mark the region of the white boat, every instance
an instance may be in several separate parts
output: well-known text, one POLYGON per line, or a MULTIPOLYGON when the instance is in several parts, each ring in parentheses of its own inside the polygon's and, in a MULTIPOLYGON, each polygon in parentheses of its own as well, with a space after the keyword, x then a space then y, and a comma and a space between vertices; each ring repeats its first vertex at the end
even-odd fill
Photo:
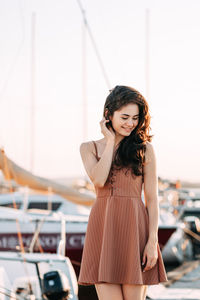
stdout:
POLYGON ((80 215, 89 216, 91 208, 92 207, 87 207, 83 205, 73 203, 60 196, 55 194, 51 195, 46 195, 38 193, 28 192, 18 192, 3 194, 0 195, 0 206, 7 207, 13 207, 13 200, 14 200, 18 209, 26 211, 28 209, 32 209, 51 210, 55 212, 62 212, 63 214, 74 215, 80 215))
MULTIPOLYGON (((18 214, 16 210, 5 210, 5 207, 13 207, 13 198, 21 214, 19 218, 22 225, 21 225, 25 243, 27 245, 35 230, 38 223, 45 218, 45 221, 41 228, 40 239, 46 251, 50 251, 54 252, 57 246, 59 240, 60 224, 61 216, 65 215, 66 221, 68 221, 66 228, 67 240, 66 249, 74 249, 74 246, 77 246, 76 251, 84 245, 84 237, 91 208, 75 204, 57 195, 48 196, 40 194, 34 194, 26 196, 24 193, 15 192, 15 193, 0 195, 0 215, 0 222, 7 225, 0 228, 0 251, 5 250, 15 250, 8 245, 13 244, 15 249, 17 242, 17 234, 15 238, 16 242, 14 242, 13 234, 16 233, 15 219, 18 214), (47 210, 49 207, 53 211, 47 210), (4 234, 8 234, 6 238, 4 234), (3 244, 5 248, 1 248, 3 244), (12 218, 12 225, 10 223, 12 218), (8 236, 10 232, 12 235, 8 236)), ((158 233, 161 250, 177 227, 175 217, 169 212, 161 208, 159 218, 159 231, 158 233)), ((144 193, 142 193, 142 201, 145 202, 144 197, 144 193)))
POLYGON ((65 215, 60 212, 56 213, 56 212, 32 209, 26 211, 5 207, 0 207, 0 251, 17 251, 19 248, 18 230, 21 232, 24 247, 26 251, 37 252, 41 251, 55 253, 57 250, 62 235, 64 235, 66 241, 65 244, 65 254, 71 259, 77 275, 79 274, 80 264, 84 242, 85 234, 88 222, 88 216, 74 215, 65 215))
POLYGON ((1 267, 0 272, 0 299, 4 300, 11 299, 28 299, 32 300, 55 299, 61 299, 78 300, 78 287, 76 275, 69 258, 56 254, 23 253, 7 252, 0 252, 0 263, 1 267))

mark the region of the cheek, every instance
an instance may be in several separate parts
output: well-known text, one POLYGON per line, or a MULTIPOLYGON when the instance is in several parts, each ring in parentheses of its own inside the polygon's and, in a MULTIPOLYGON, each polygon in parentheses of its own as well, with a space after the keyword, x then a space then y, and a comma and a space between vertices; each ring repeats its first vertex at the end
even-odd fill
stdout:
POLYGON ((133 125, 137 126, 139 122, 139 120, 135 121, 135 124, 133 125))
POLYGON ((123 120, 119 120, 121 119, 113 121, 113 125, 115 128, 119 128, 124 125, 124 124, 123 120))

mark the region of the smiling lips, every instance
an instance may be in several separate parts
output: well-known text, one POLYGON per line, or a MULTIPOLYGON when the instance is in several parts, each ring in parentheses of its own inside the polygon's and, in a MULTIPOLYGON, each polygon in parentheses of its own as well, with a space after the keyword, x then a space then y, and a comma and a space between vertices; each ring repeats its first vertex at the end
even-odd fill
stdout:
POLYGON ((132 129, 121 127, 124 129, 129 132, 133 130, 132 129))

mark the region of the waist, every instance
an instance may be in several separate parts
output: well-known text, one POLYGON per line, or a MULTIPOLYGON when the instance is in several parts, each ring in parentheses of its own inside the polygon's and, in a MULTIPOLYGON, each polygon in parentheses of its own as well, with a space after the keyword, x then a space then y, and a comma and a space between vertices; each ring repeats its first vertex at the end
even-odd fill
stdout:
POLYGON ((119 187, 109 187, 111 188, 102 189, 100 188, 96 189, 96 195, 98 198, 100 197, 115 196, 124 197, 141 198, 141 191, 139 191, 135 189, 131 190, 132 189, 126 190, 119 187))

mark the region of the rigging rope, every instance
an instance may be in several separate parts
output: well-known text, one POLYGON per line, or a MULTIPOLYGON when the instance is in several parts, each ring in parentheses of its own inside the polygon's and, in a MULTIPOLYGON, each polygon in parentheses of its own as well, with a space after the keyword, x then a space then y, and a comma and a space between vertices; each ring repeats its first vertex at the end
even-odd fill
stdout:
POLYGON ((80 1, 81 0, 77 0, 79 7, 83 16, 83 20, 86 28, 87 28, 89 35, 90 38, 95 52, 101 68, 103 75, 104 78, 106 82, 106 84, 109 90, 111 89, 111 87, 110 82, 106 73, 105 66, 104 68, 103 62, 100 55, 98 48, 93 35, 91 29, 89 25, 85 14, 85 10, 84 10, 80 1))

